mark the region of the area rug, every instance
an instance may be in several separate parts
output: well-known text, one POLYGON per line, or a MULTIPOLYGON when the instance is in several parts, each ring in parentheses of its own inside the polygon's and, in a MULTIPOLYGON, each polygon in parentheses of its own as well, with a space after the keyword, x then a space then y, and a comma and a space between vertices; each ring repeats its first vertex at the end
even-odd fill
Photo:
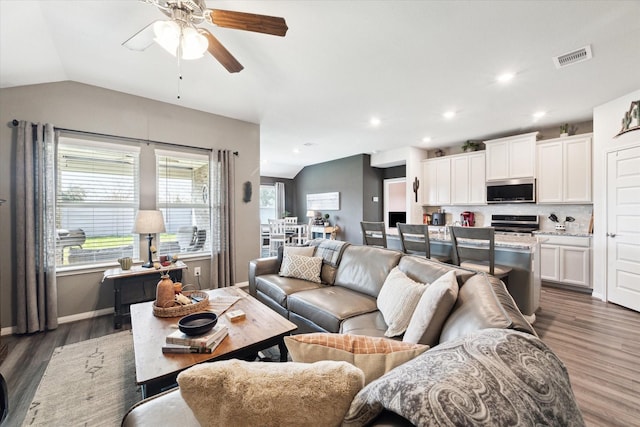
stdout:
POLYGON ((124 331, 98 338, 60 347, 55 349, 27 413, 23 426, 119 426, 124 415, 130 407, 141 399, 141 391, 135 380, 135 364, 131 331, 124 331))

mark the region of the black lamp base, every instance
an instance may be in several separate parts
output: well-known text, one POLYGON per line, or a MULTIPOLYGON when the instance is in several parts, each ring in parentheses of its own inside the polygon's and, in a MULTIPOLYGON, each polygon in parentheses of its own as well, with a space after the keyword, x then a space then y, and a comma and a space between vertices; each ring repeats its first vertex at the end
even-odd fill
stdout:
POLYGON ((147 238, 148 242, 148 261, 141 266, 141 267, 146 268, 151 268, 153 267, 152 256, 151 245, 153 237, 153 235, 152 234, 148 234, 147 238))

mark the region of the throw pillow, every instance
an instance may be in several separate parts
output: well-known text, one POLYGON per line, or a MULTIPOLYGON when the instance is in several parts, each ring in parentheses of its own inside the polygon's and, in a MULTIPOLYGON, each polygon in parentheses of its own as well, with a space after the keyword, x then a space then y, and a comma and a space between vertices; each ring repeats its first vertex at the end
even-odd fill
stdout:
POLYGON ((346 427, 366 425, 385 409, 404 417, 414 425, 427 426, 453 425, 514 426, 585 426, 582 416, 574 397, 566 368, 554 353, 537 337, 525 333, 502 329, 485 329, 459 339, 439 345, 391 371, 365 387, 356 395, 342 425, 346 427))
POLYGON ((309 364, 292 362, 280 363, 255 363, 232 359, 193 366, 179 374, 177 379, 182 397, 193 412, 201 426, 243 427, 249 425, 258 426, 339 426, 357 392, 363 387, 364 376, 361 370, 346 362, 326 361, 309 364))
POLYGON ((413 313, 406 331, 403 337, 404 342, 427 344, 431 346, 437 345, 440 334, 445 321, 456 301, 459 289, 455 273, 456 272, 452 270, 439 278, 434 282, 428 286, 422 295, 413 313))
POLYGON ((286 277, 292 277, 310 281, 312 282, 321 283, 320 272, 321 274, 322 258, 291 254, 285 254, 279 275, 286 277))
POLYGON ((345 334, 319 333, 312 333, 284 337, 285 343, 293 361, 309 363, 325 360, 343 361, 348 362, 361 369, 365 376, 365 384, 369 383, 392 369, 425 352, 429 347, 424 345, 408 343, 380 337, 373 337, 345 334))
POLYGON ((425 284, 416 282, 411 279, 397 267, 394 267, 385 280, 377 299, 377 306, 383 316, 388 328, 384 336, 392 337, 400 335, 405 332, 415 308, 420 298, 426 287, 425 284))

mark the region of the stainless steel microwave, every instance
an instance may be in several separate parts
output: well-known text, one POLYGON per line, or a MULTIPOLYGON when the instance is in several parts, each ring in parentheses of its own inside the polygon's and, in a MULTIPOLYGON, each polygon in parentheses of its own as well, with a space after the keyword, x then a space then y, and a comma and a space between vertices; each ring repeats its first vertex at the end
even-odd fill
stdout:
POLYGON ((509 203, 535 203, 536 187, 535 178, 521 178, 517 179, 487 181, 486 195, 488 204, 509 203))

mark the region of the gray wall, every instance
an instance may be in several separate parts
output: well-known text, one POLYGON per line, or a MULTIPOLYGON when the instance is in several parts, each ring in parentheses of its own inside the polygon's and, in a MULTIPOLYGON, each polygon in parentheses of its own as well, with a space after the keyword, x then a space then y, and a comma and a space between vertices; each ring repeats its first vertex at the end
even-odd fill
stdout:
POLYGON ((357 244, 363 243, 359 224, 363 219, 382 220, 382 173, 380 169, 370 167, 370 156, 363 154, 305 167, 295 176, 296 212, 306 212, 306 194, 313 193, 340 192, 340 209, 336 211, 327 211, 322 213, 330 213, 330 223, 339 225, 341 229, 338 239, 357 244), (379 197, 378 203, 371 202, 374 195, 379 197))
MULTIPOLYGON (((207 148, 232 149, 240 153, 236 158, 236 221, 238 236, 235 242, 237 282, 248 280, 248 261, 259 256, 259 200, 255 197, 248 203, 242 202, 242 184, 249 180, 256 189, 259 185, 260 130, 258 125, 74 82, 60 82, 47 84, 0 89, 0 163, 0 198, 8 200, 0 209, 0 238, 7 252, 14 249, 15 197, 19 197, 13 189, 15 181, 15 134, 10 122, 15 119, 54 124, 56 127, 207 148)), ((112 307, 113 301, 111 283, 101 283, 104 268, 58 276, 58 300, 59 316, 64 317, 112 307)), ((13 271, 15 257, 13 253, 0 257, 0 325, 4 328, 14 325, 14 286, 13 271)), ((210 280, 210 264, 208 258, 186 262, 190 267, 183 278, 184 283, 197 283, 193 276, 193 266, 202 267, 201 283, 203 288, 216 286, 210 280)), ((149 203, 141 194, 141 203, 149 203)))

